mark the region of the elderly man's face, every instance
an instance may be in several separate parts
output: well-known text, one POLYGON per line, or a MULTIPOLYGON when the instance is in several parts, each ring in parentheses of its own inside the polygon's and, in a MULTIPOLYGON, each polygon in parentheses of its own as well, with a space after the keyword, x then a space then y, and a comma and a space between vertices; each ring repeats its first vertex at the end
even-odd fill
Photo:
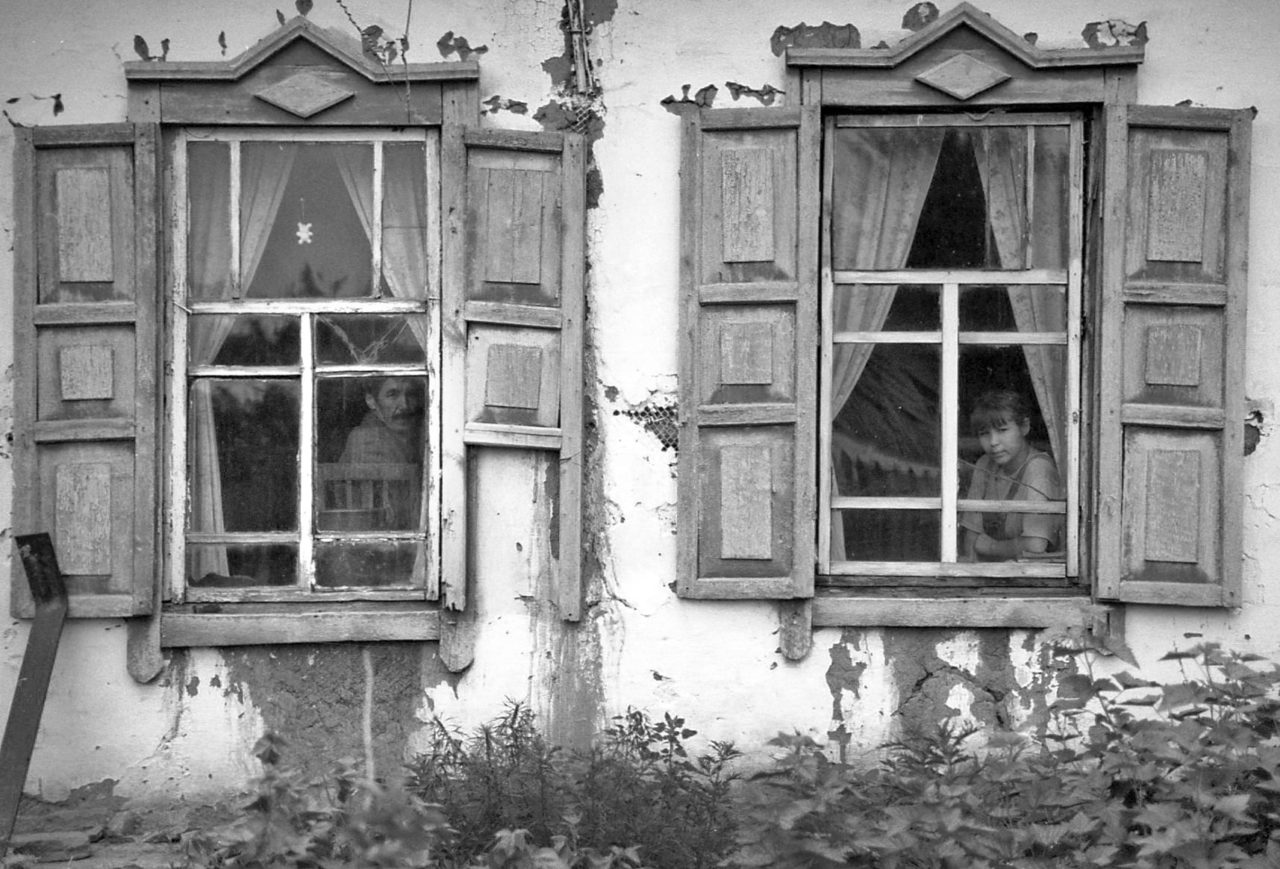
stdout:
POLYGON ((407 435, 411 433, 418 415, 418 395, 409 378, 390 377, 383 381, 376 394, 366 394, 366 403, 382 422, 398 434, 407 435))

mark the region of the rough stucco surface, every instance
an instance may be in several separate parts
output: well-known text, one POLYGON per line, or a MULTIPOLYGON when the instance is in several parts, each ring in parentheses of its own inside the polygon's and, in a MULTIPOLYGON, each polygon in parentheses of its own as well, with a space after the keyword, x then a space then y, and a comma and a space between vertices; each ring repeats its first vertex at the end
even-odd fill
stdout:
MULTIPOLYGON (((409 34, 412 60, 435 61, 443 49, 480 48, 482 125, 529 129, 581 129, 589 135, 592 181, 588 219, 586 525, 583 536, 588 606, 579 625, 565 624, 554 607, 553 560, 570 556, 549 533, 555 509, 554 463, 543 455, 484 450, 473 463, 475 604, 480 615, 475 664, 461 676, 445 673, 432 645, 320 646, 193 650, 175 655, 157 683, 136 686, 124 669, 125 630, 119 621, 71 623, 64 634, 27 789, 53 799, 87 783, 112 780, 123 795, 184 794, 239 787, 256 771, 251 746, 267 728, 284 734, 297 758, 316 765, 363 754, 366 713, 380 771, 423 748, 432 715, 467 728, 498 714, 508 698, 528 702, 557 741, 580 741, 626 706, 680 714, 704 736, 759 750, 778 730, 800 730, 849 755, 866 751, 905 729, 950 715, 981 724, 1037 727, 1055 683, 1047 636, 1027 631, 819 629, 807 659, 789 663, 778 653, 778 610, 767 602, 681 601, 674 596, 676 480, 667 414, 677 407, 680 112, 700 103, 723 107, 792 102, 775 39, 896 41, 909 33, 913 3, 743 0, 600 0, 583 6, 598 94, 575 96, 561 4, 550 0, 415 0, 409 34)), ((1270 0, 1084 3, 989 0, 980 6, 1017 33, 1036 33, 1038 46, 1083 45, 1145 26, 1147 58, 1138 77, 1140 102, 1255 106, 1246 393, 1265 404, 1280 393, 1280 373, 1265 355, 1280 334, 1280 98, 1274 36, 1280 29, 1280 7, 1270 0)), ((162 0, 11 0, 0 36, 0 107, 15 124, 108 123, 125 119, 123 61, 133 59, 135 33, 156 53, 167 38, 170 60, 213 60, 236 55, 276 27, 274 7, 251 0, 182 5, 162 0)), ((1177 675, 1156 659, 1190 633, 1280 658, 1280 599, 1269 569, 1280 557, 1280 460, 1266 415, 1245 468, 1245 606, 1235 611, 1130 607, 1126 638, 1149 677, 1177 675)), ((0 312, 12 301, 12 132, 0 123, 0 312)), ((6 616, 0 622, 0 699, 11 697, 29 627, 6 616)), ((359 21, 398 36, 405 26, 405 0, 365 0, 349 5, 359 21)), ((0 432, 11 428, 13 338, 0 333, 0 432)), ((351 28, 333 0, 317 0, 311 18, 326 27, 351 28)), ((12 476, 7 450, 0 448, 0 515, 7 515, 12 476)), ((0 584, 0 609, 7 613, 7 586, 0 584)))
POLYGON ((235 648, 224 653, 228 675, 223 692, 250 691, 266 728, 287 738, 289 759, 313 774, 329 771, 338 759, 363 760, 366 754, 364 731, 366 713, 376 770, 395 770, 404 762, 408 737, 421 725, 415 715, 421 699, 424 650, 416 644, 383 643, 366 645, 336 644, 235 648))

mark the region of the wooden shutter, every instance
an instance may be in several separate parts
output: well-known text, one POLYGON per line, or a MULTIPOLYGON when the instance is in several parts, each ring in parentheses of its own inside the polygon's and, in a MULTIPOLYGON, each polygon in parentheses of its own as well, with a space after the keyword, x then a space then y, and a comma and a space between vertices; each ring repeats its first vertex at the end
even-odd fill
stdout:
MULTIPOLYGON (((15 413, 13 533, 50 532, 68 589, 70 617, 113 617, 146 614, 155 608, 157 447, 157 126, 117 124, 113 125, 17 129, 15 159, 15 413)), ((15 615, 28 617, 34 612, 19 558, 14 558, 12 607, 15 615)))
POLYGON ((1234 606, 1240 604, 1243 428, 1243 385, 1250 111, 1118 106, 1107 113, 1100 365, 1098 543, 1097 596, 1104 599, 1189 606, 1234 606))
POLYGON ((557 603, 564 618, 575 621, 581 617, 582 326, 584 301, 585 171, 583 138, 576 134, 465 129, 445 133, 445 159, 453 193, 446 244, 445 417, 442 599, 446 609, 463 610, 466 605, 467 550, 466 451, 473 446, 552 450, 559 454, 557 527, 551 531, 558 587, 557 603))
POLYGON ((814 564, 818 191, 820 127, 816 107, 707 110, 685 116, 682 165, 682 293, 681 316, 678 592, 683 596, 699 598, 795 598, 812 596, 814 564))

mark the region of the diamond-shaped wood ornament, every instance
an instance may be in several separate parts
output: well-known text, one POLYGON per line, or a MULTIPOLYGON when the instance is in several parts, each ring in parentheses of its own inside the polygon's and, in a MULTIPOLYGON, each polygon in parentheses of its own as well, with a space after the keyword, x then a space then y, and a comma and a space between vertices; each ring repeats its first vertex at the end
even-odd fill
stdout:
POLYGON ((300 72, 256 92, 255 97, 304 119, 312 116, 354 96, 354 91, 331 83, 310 72, 300 72))
POLYGON ((959 53, 916 76, 916 80, 962 101, 984 92, 1009 79, 1010 75, 967 53, 959 53))

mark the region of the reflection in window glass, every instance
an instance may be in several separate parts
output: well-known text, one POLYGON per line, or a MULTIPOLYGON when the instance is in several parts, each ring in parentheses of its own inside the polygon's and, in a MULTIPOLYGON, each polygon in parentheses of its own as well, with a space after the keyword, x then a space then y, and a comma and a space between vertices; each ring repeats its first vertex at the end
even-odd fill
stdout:
POLYGON ((386 363, 401 364, 423 363, 426 359, 427 322, 425 317, 417 315, 323 315, 317 318, 316 339, 316 359, 321 364, 386 363))
POLYGON ((232 257, 231 224, 230 146, 224 142, 190 142, 187 147, 188 173, 188 282, 190 298, 196 301, 212 301, 230 297, 232 293, 230 278, 232 257))
POLYGON ((969 285, 960 287, 959 300, 959 327, 961 331, 1065 332, 1067 307, 1065 285, 981 286, 969 285))
POLYGON ((298 565, 297 548, 292 545, 270 544, 189 544, 187 548, 187 568, 188 584, 193 587, 209 589, 291 585, 296 581, 298 565))
POLYGON ((838 511, 839 533, 833 527, 833 555, 839 559, 866 561, 916 562, 935 562, 940 560, 941 523, 939 512, 926 510, 875 510, 859 509, 838 511))
POLYGON ((422 240, 428 237, 428 195, 426 173, 426 148, 421 142, 384 144, 384 193, 382 215, 382 276, 384 294, 397 298, 426 298, 430 273, 427 252, 422 240))
POLYGON ((836 345, 833 364, 833 465, 835 495, 937 497, 940 491, 940 424, 939 395, 940 353, 937 345, 852 345, 836 345))
POLYGON ((897 285, 868 285, 850 287, 836 286, 836 323, 864 328, 875 324, 849 323, 851 320, 877 317, 877 310, 887 303, 888 309, 879 328, 883 331, 938 331, 941 327, 940 294, 938 286, 897 285), (841 298, 847 290, 852 297, 847 300, 841 298))
POLYGON ((189 393, 188 424, 188 465, 190 476, 190 529, 200 532, 255 532, 296 530, 298 526, 299 386, 297 381, 265 379, 196 379, 189 393))
POLYGON ((316 585, 320 588, 333 589, 347 587, 421 586, 423 580, 421 569, 423 561, 421 543, 413 541, 353 541, 321 542, 316 545, 316 585))
POLYGON ((1070 179, 1070 140, 1068 128, 1064 126, 1045 126, 1035 128, 1035 144, 1033 209, 1036 219, 1032 222, 1030 267, 1064 269, 1068 266, 1070 179))
POLYGON ((190 363, 194 365, 223 365, 238 366, 261 365, 298 365, 300 358, 299 329, 297 318, 291 317, 253 315, 193 315, 189 321, 189 335, 188 350, 190 363))

